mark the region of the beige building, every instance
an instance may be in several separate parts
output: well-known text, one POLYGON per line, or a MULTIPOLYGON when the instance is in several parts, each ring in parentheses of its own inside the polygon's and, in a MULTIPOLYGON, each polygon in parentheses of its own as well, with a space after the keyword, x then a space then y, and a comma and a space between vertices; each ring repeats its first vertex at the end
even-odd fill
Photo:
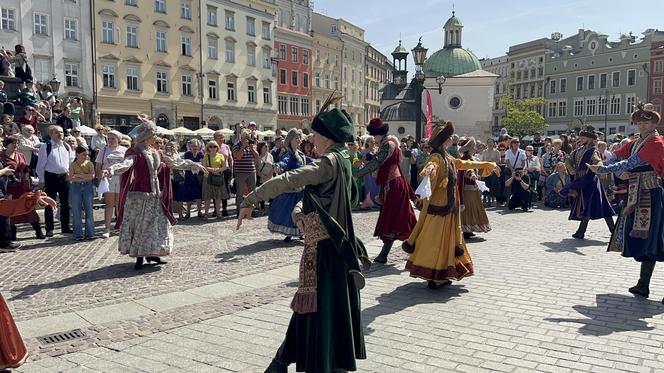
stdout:
POLYGON ((200 69, 199 1, 190 0, 171 0, 140 1, 136 0, 114 1, 98 1, 93 1, 94 19, 92 28, 95 64, 92 69, 96 77, 96 108, 102 123, 124 132, 129 131, 137 122, 135 118, 137 113, 145 113, 156 118, 159 125, 166 127, 186 126, 190 128, 198 128, 202 114, 200 80, 197 73, 200 69))
POLYGON ((247 0, 228 1, 224 0, 201 0, 200 7, 202 28, 201 32, 203 49, 200 53, 203 57, 202 71, 205 87, 203 94, 203 116, 211 128, 227 128, 240 121, 255 121, 261 130, 276 129, 277 117, 275 74, 273 58, 274 39, 273 30, 277 7, 273 1, 247 0))
POLYGON ((343 44, 339 38, 313 31, 313 48, 312 69, 313 77, 312 81, 313 109, 313 115, 319 112, 322 104, 330 95, 335 90, 340 93, 341 61, 341 56, 343 44))
POLYGON ((492 128, 492 132, 494 136, 499 134, 500 130, 503 126, 502 121, 505 115, 505 111, 500 102, 501 98, 505 93, 509 86, 510 66, 507 55, 481 60, 482 69, 498 76, 495 84, 494 93, 492 128))
POLYGON ((380 117, 380 102, 381 90, 387 83, 392 81, 390 77, 392 68, 386 56, 381 53, 370 45, 366 48, 365 79, 365 112, 364 123, 368 123, 373 118, 380 117))
POLYGON ((316 38, 316 34, 339 39, 342 45, 340 60, 341 64, 341 70, 340 89, 343 96, 342 107, 350 114, 359 136, 364 133, 366 124, 365 117, 365 96, 364 92, 365 84, 365 56, 368 43, 364 41, 364 30, 342 19, 336 19, 314 12, 312 19, 312 28, 316 38))

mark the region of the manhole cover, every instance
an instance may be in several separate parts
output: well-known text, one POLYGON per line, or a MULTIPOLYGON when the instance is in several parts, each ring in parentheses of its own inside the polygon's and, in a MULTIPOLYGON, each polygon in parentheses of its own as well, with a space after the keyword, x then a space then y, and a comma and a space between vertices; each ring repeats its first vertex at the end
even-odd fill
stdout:
POLYGON ((85 337, 85 333, 80 329, 77 329, 64 332, 38 337, 39 342, 44 345, 54 344, 73 340, 78 339, 85 337))

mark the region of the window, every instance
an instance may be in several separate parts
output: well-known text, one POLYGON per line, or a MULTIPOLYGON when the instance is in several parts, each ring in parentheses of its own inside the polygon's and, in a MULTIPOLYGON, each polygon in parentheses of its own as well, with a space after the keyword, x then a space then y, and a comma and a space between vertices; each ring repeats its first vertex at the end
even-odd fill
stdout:
POLYGON ((287 83, 287 73, 286 69, 280 69, 279 84, 284 85, 288 84, 287 83))
POLYGON ((315 60, 317 63, 320 62, 320 50, 316 49, 318 50, 315 50, 315 60))
POLYGON ((287 97, 285 96, 279 95, 278 98, 278 113, 284 115, 288 114, 288 104, 287 97))
POLYGON ((65 39, 70 40, 78 40, 77 27, 77 20, 72 18, 64 18, 64 33, 65 39))
POLYGON ((279 49, 279 59, 282 60, 286 60, 286 47, 284 44, 280 44, 279 49))
POLYGON ((632 113, 635 109, 636 97, 634 96, 629 96, 627 97, 626 98, 626 113, 632 113))
POLYGON ((115 88, 116 67, 113 65, 105 64, 102 69, 103 73, 103 87, 106 88, 115 88))
POLYGON ((208 44, 207 42, 208 48, 208 58, 217 60, 218 56, 218 39, 213 37, 208 36, 208 44))
POLYGON ((302 116, 306 116, 310 115, 310 107, 309 98, 306 98, 302 97, 300 101, 301 103, 301 109, 300 113, 302 116))
MULTIPOLYGON (((263 88, 263 100, 264 104, 271 104, 271 90, 269 86, 263 88)), ((270 83, 266 83, 264 84, 268 84, 270 83)))
POLYGON ((166 0, 155 0, 155 11, 158 12, 162 13, 166 13, 166 0))
MULTIPOLYGON (((329 51, 326 55, 325 64, 330 64, 330 54, 329 51)), ((335 58, 336 60, 338 56, 335 56, 335 58)), ((336 66, 336 63, 335 64, 336 66)))
POLYGON ((601 75, 600 73, 600 89, 604 89, 607 88, 607 75, 606 73, 602 73, 601 75))
MULTIPOLYGON (((664 72, 664 60, 658 60, 654 62, 654 72, 656 73, 660 73, 664 72)), ((4 8, 3 11, 3 28, 5 28, 4 25, 4 8)))
POLYGON ((316 102, 316 111, 317 113, 320 112, 321 108, 321 101, 317 99, 316 102))
POLYGON ((255 83, 251 83, 247 85, 248 102, 251 103, 256 103, 256 88, 255 83))
POLYGON ((581 76, 576 78, 576 90, 578 91, 582 91, 584 87, 584 77, 581 76))
POLYGON ((620 72, 613 72, 612 75, 612 87, 620 87, 620 72))
POLYGON ((620 114, 621 98, 621 96, 614 96, 616 97, 612 97, 610 109, 609 115, 616 115, 620 114))
POLYGON ((307 50, 303 50, 302 53, 302 62, 304 65, 308 65, 309 63, 309 51, 307 50))
POLYGON ((228 82, 227 85, 227 100, 230 101, 236 101, 235 83, 233 82, 228 82))
POLYGON ((628 70, 627 73, 627 84, 628 86, 632 86, 635 85, 636 74, 636 70, 628 70))
POLYGON ((327 74, 325 76, 325 87, 326 89, 330 89, 330 76, 331 75, 327 74))
POLYGON ((50 61, 46 59, 34 58, 34 80, 38 82, 45 82, 49 80, 52 75, 50 73, 50 61))
POLYGON ((110 44, 114 44, 114 23, 110 21, 102 21, 102 43, 110 44))
POLYGON ((192 76, 190 75, 182 75, 181 77, 182 85, 182 89, 181 94, 184 96, 193 96, 192 81, 192 76))
POLYGON ((271 69, 271 49, 268 47, 263 47, 263 68, 269 69, 270 67, 271 69))
POLYGON ((567 116, 566 111, 567 102, 565 99, 564 101, 560 101, 558 104, 558 116, 561 117, 565 117, 567 116))
POLYGON ((337 31, 337 27, 334 23, 332 26, 331 24, 331 34, 335 34, 337 31))
POLYGON ((334 78, 334 89, 338 90, 339 88, 339 79, 336 75, 334 78))
POLYGON ((166 32, 162 31, 157 31, 156 34, 156 51, 159 52, 166 52, 166 32))
POLYGON ((523 73, 523 78, 524 80, 528 80, 529 76, 529 71, 527 70, 526 69, 523 73))
POLYGON ((255 30, 255 18, 249 17, 247 17, 246 20, 246 31, 247 35, 254 36, 256 35, 255 30))
POLYGON ((605 115, 605 114, 607 111, 607 102, 606 98, 602 97, 601 96, 599 100, 598 111, 598 115, 605 115))
POLYGON ((235 31, 234 14, 234 12, 229 11, 225 11, 225 27, 226 29, 231 31, 235 31))
POLYGON ((291 86, 295 87, 298 86, 298 72, 296 71, 292 71, 291 74, 291 86))
POLYGON ((181 54, 184 56, 191 56, 192 54, 192 44, 191 35, 187 34, 182 34, 181 39, 181 54))
POLYGON ((584 99, 575 99, 574 104, 574 116, 577 117, 582 117, 584 112, 584 99))
POLYGON ((268 40, 271 38, 270 23, 268 22, 263 21, 262 24, 262 33, 261 35, 262 39, 268 40))
POLYGON ((522 72, 521 71, 517 71, 516 75, 516 79, 517 81, 521 80, 522 76, 522 72))
POLYGON ((662 80, 660 79, 656 79, 658 80, 653 80, 653 93, 654 95, 658 95, 662 94, 662 80))
POLYGON ((566 78, 562 78, 564 79, 560 79, 560 91, 561 93, 565 93, 566 91, 566 78))
POLYGON ((1 13, 1 28, 5 30, 16 30, 16 10, 14 9, 2 8, 1 13))
POLYGON ((126 41, 127 47, 134 48, 138 48, 138 37, 137 32, 138 34, 137 27, 135 26, 127 26, 126 41))
POLYGON ((596 115, 597 99, 595 98, 587 98, 586 101, 586 116, 592 116, 596 115))
POLYGON ((256 66, 256 49, 255 45, 251 44, 247 45, 247 65, 250 66, 256 66))
POLYGON ((191 19, 191 4, 189 0, 183 0, 181 3, 181 18, 184 19, 191 19))
POLYGON ((549 117, 556 117, 557 111, 557 103, 555 102, 549 102, 549 117))
POLYGON ((210 99, 218 99, 217 81, 215 80, 208 80, 208 94, 210 99))
POLYGON ((156 74, 157 92, 162 93, 168 93, 168 80, 166 72, 164 72, 158 71, 156 74))
POLYGON ((522 98, 521 95, 521 88, 520 86, 516 88, 516 99, 520 99, 522 98))
POLYGON ((75 63, 64 63, 65 75, 65 87, 78 87, 79 82, 78 81, 79 68, 79 64, 75 63))
POLYGON ((218 24, 217 17, 217 7, 207 6, 207 24, 211 26, 215 26, 215 28, 218 24))
POLYGON ((126 78, 127 82, 127 90, 139 91, 139 87, 138 83, 139 79, 138 68, 136 67, 127 67, 127 74, 126 78))
POLYGON ((35 13, 34 16, 34 32, 35 34, 46 35, 48 34, 48 25, 47 16, 48 15, 35 13))
POLYGON ((226 39, 225 42, 225 52, 226 62, 229 62, 234 63, 235 61, 234 47, 235 43, 234 41, 230 39, 226 39))
POLYGON ((556 92, 556 82, 555 80, 551 80, 550 83, 550 94, 555 94, 556 92))
POLYGON ((299 101, 297 97, 290 97, 290 114, 293 115, 299 115, 299 101))
POLYGON ((315 75, 315 85, 316 87, 320 87, 321 86, 320 83, 321 79, 320 78, 320 72, 316 72, 315 75))
POLYGON ((303 73, 302 84, 302 85, 304 88, 308 88, 309 86, 309 74, 307 73, 303 73))
POLYGON ((592 90, 595 89, 595 75, 589 75, 588 78, 588 90, 592 90))
POLYGON ((137 0, 125 0, 125 5, 136 6, 137 6, 137 0))
POLYGON ((292 48, 291 46, 292 60, 291 62, 296 63, 298 62, 298 48, 294 46, 292 48))

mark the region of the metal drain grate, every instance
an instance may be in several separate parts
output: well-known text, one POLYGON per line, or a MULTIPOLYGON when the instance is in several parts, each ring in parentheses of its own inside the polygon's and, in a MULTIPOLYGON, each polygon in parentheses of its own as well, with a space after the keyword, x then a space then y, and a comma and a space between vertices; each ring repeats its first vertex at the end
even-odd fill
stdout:
POLYGON ((80 329, 77 329, 64 332, 38 337, 39 342, 44 345, 56 344, 57 343, 65 342, 85 337, 85 333, 80 329))

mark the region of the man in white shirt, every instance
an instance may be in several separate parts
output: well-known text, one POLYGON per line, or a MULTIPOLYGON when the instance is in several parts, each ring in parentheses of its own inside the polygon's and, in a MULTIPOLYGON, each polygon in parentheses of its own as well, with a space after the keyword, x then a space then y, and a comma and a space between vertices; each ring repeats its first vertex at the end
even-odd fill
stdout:
POLYGON ((510 148, 506 152, 505 156, 507 165, 510 170, 513 171, 517 168, 524 168, 524 166, 526 155, 525 151, 519 148, 520 143, 519 139, 515 137, 511 139, 510 144, 510 148))
MULTIPOLYGON (((55 200, 58 198, 60 206, 60 221, 63 234, 72 234, 69 224, 70 217, 69 210, 69 184, 68 177, 70 161, 70 154, 73 150, 63 141, 64 135, 63 127, 53 125, 48 128, 50 139, 39 148, 39 156, 36 170, 39 180, 39 184, 38 189, 45 191, 49 197, 55 200)), ((52 237, 54 228, 53 211, 52 207, 45 207, 46 237, 52 237)))
POLYGON ((543 192, 539 186, 539 180, 541 172, 541 163, 538 157, 534 153, 534 146, 528 145, 525 150, 526 156, 524 163, 524 167, 529 177, 531 189, 537 191, 538 196, 538 200, 541 200, 543 196, 543 192))

